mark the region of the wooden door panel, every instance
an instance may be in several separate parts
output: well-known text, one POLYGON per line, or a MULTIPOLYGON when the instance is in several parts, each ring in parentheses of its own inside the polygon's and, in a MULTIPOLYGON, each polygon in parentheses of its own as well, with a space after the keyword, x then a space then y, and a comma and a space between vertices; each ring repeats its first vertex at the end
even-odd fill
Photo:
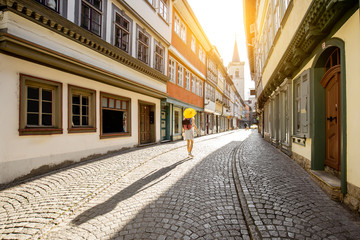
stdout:
POLYGON ((141 104, 140 107, 140 143, 148 143, 151 141, 150 126, 150 106, 141 104))
POLYGON ((327 83, 325 87, 326 121, 326 154, 325 165, 340 171, 340 108, 340 70, 330 75, 325 75, 327 79, 323 81, 327 83))

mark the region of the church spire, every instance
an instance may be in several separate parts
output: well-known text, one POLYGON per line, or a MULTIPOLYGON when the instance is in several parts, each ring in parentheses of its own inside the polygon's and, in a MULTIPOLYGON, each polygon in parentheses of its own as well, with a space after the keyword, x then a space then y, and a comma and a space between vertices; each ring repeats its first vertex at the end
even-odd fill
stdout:
POLYGON ((238 50, 236 38, 235 39, 235 43, 233 55, 232 60, 232 62, 240 62, 240 59, 238 50))

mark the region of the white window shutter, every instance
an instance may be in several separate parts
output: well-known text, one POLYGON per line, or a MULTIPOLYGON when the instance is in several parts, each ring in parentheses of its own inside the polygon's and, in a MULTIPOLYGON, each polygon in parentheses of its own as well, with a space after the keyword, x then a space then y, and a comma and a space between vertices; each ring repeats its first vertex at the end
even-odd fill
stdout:
POLYGON ((310 137, 310 72, 311 71, 307 70, 302 73, 301 78, 301 133, 306 137, 310 137))

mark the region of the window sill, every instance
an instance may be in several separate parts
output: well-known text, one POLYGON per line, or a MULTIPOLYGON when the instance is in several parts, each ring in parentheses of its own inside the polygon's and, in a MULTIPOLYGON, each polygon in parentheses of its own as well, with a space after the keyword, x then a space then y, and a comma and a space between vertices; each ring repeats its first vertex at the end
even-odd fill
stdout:
POLYGON ((305 137, 297 136, 292 136, 292 143, 298 144, 304 146, 306 146, 306 139, 305 137))
POLYGON ((108 134, 104 134, 100 135, 100 139, 104 139, 113 138, 122 137, 131 136, 131 133, 110 133, 108 134))
POLYGON ((27 129, 19 129, 19 134, 20 136, 29 135, 46 135, 57 134, 61 134, 63 133, 63 129, 61 128, 29 128, 27 129))
POLYGON ((68 131, 68 133, 85 133, 92 132, 96 132, 96 128, 69 128, 68 131))

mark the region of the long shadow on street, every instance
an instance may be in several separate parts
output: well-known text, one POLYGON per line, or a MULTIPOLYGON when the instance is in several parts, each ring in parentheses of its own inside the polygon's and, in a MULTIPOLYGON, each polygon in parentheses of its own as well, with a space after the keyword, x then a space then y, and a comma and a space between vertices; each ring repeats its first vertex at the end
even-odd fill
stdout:
POLYGON ((161 181, 165 180, 169 176, 164 176, 179 165, 189 160, 191 160, 187 158, 168 166, 152 172, 143 177, 130 185, 123 190, 119 192, 109 199, 101 204, 95 206, 89 209, 78 216, 71 222, 76 225, 80 225, 95 217, 105 214, 112 211, 118 204, 127 199, 140 192, 152 187, 161 181), (147 184, 152 183, 149 185, 147 184))

